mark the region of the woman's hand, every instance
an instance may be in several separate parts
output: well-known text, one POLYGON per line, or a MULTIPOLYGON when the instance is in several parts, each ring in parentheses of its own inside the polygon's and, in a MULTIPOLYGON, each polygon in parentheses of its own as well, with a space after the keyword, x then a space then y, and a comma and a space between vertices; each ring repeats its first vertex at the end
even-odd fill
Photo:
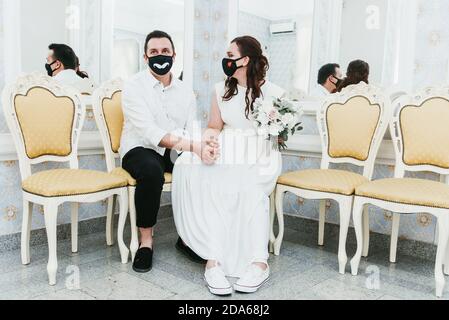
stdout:
POLYGON ((216 161, 220 155, 219 148, 215 147, 215 143, 212 141, 206 141, 202 142, 195 142, 194 147, 194 153, 201 159, 204 164, 209 165, 213 165, 216 161))

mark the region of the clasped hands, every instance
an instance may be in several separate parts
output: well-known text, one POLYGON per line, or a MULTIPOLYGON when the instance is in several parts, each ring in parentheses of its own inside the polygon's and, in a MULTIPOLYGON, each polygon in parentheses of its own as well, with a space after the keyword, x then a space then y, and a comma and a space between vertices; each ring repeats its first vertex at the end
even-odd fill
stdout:
POLYGON ((212 165, 217 161, 220 156, 220 146, 218 140, 215 136, 212 135, 210 136, 203 137, 203 140, 199 143, 198 144, 196 149, 195 152, 201 159, 204 164, 208 165, 212 165))

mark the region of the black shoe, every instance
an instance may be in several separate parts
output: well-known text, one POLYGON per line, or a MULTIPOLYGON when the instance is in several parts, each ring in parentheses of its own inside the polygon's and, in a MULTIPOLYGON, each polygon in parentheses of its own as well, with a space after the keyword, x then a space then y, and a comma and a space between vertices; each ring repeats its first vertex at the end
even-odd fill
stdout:
POLYGON ((135 258, 133 264, 133 270, 138 273, 146 273, 152 270, 152 263, 153 251, 151 248, 143 247, 145 248, 140 248, 136 253, 135 258))
POLYGON ((177 242, 176 244, 176 248, 183 254, 192 261, 196 263, 205 264, 207 261, 198 256, 196 253, 187 246, 184 243, 180 237, 179 237, 177 242))

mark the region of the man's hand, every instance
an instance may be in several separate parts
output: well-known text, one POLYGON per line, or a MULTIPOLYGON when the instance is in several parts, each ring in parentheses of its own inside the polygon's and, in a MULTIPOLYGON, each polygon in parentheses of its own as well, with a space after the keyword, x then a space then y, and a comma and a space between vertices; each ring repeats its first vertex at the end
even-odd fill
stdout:
POLYGON ((198 155, 205 165, 213 165, 216 161, 220 155, 220 152, 216 145, 213 141, 207 141, 209 142, 203 141, 205 142, 196 142, 194 146, 194 153, 198 155))

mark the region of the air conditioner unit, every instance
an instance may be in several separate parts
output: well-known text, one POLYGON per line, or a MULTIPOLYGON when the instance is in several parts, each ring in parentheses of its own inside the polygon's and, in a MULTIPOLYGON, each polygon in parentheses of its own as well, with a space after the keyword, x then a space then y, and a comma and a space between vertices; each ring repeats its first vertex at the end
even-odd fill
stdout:
POLYGON ((270 32, 273 36, 274 35, 291 34, 296 32, 296 22, 294 21, 288 21, 290 22, 275 23, 271 24, 270 27, 270 32))

